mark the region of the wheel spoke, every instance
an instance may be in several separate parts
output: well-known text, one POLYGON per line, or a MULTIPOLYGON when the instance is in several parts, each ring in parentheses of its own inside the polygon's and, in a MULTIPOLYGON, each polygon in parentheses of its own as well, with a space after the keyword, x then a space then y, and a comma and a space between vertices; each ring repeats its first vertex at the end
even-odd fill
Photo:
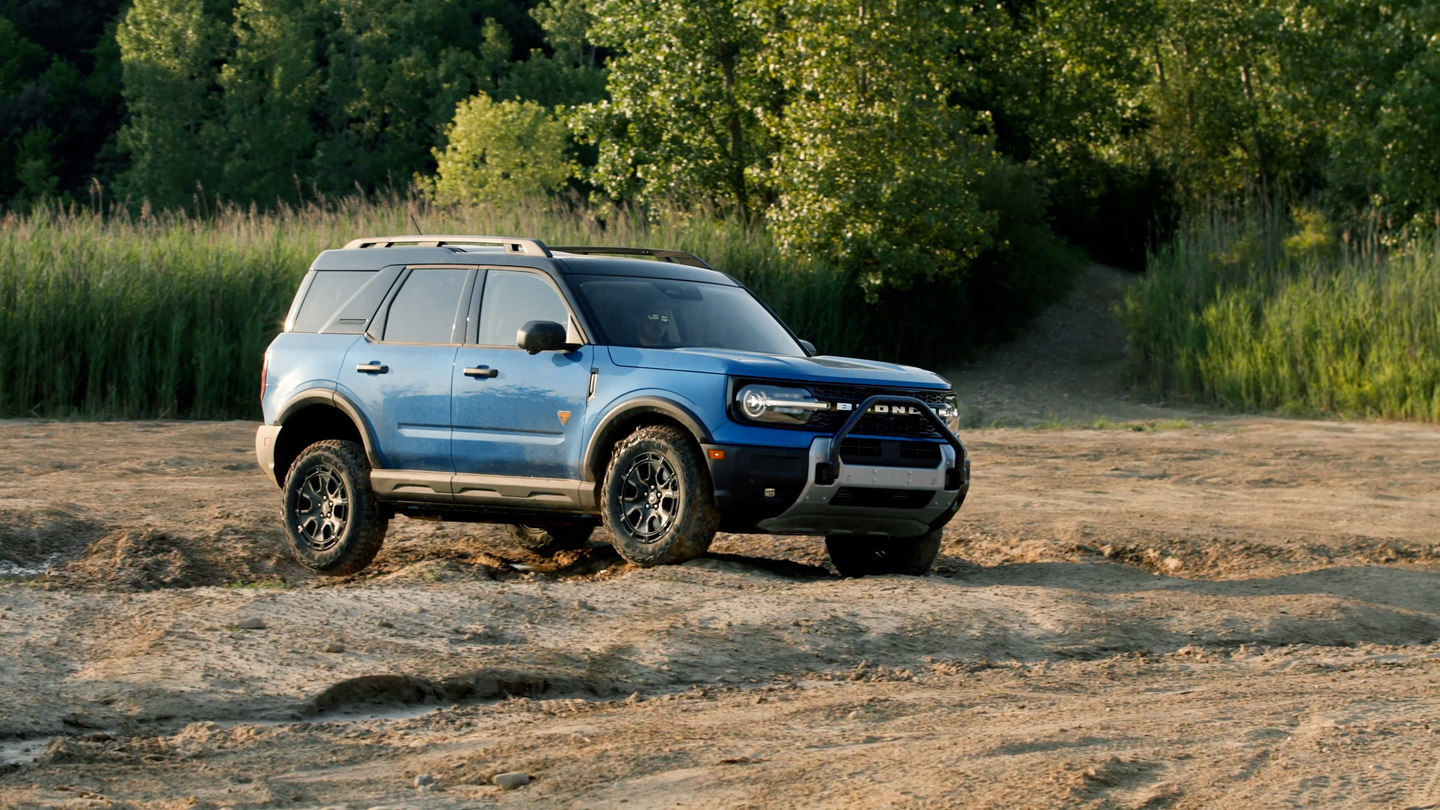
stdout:
POLYGON ((325 551, 333 547, 344 533, 349 517, 349 502, 343 478, 337 471, 329 466, 321 465, 311 471, 296 491, 293 518, 297 531, 311 548, 317 551, 325 551))
POLYGON ((632 461, 622 478, 618 495, 621 523, 628 532, 642 542, 654 542, 668 530, 677 516, 679 499, 679 479, 668 458, 656 452, 647 452, 632 461))

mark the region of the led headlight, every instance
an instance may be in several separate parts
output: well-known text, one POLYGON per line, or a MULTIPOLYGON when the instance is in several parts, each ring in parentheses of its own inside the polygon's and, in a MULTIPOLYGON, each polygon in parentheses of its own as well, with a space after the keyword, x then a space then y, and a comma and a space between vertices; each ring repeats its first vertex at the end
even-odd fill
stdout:
POLYGON ((933 408, 936 414, 952 433, 959 433, 959 417, 958 398, 952 390, 946 397, 943 403, 933 408))
POLYGON ((830 404, 818 400, 806 389, 764 385, 747 385, 736 394, 737 409, 743 417, 752 421, 802 424, 808 421, 813 413, 830 409, 830 404))

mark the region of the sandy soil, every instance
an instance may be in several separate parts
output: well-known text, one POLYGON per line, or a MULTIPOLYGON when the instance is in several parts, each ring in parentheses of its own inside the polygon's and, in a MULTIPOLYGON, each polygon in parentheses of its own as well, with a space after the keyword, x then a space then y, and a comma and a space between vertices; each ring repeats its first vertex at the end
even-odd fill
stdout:
POLYGON ((1021 426, 967 431, 976 481, 931 577, 841 580, 828 568, 818 539, 721 535, 706 559, 648 571, 625 566, 597 537, 587 551, 543 559, 508 546, 492 527, 396 520, 378 561, 360 576, 336 582, 307 575, 279 550, 278 491, 253 468, 251 423, 128 423, 0 422, 0 806, 914 806, 1087 806, 1322 805, 1440 806, 1440 428, 1229 417, 1128 402, 1117 376, 1122 354, 1102 315, 1122 277, 1096 269, 1073 301, 1052 311, 1024 341, 954 378, 983 420, 1021 426), (516 771, 533 781, 508 792, 493 781, 516 771))

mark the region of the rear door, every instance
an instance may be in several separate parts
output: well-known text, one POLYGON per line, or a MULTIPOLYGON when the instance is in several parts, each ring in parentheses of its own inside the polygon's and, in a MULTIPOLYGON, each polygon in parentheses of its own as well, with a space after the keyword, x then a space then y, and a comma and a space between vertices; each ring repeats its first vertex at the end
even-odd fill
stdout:
POLYGON ((571 308, 553 280, 545 273, 520 269, 487 269, 471 310, 479 316, 468 343, 458 349, 453 376, 453 456, 456 473, 572 479, 580 478, 581 431, 593 357, 592 346, 581 346, 570 352, 552 351, 531 355, 516 346, 517 331, 529 320, 549 320, 565 325, 572 323, 571 308))
POLYGON ((408 269, 398 286, 381 307, 364 338, 356 342, 348 352, 340 373, 341 384, 371 423, 382 468, 453 472, 450 449, 451 382, 457 349, 465 333, 465 315, 474 282, 475 269, 461 267, 421 267, 408 269))

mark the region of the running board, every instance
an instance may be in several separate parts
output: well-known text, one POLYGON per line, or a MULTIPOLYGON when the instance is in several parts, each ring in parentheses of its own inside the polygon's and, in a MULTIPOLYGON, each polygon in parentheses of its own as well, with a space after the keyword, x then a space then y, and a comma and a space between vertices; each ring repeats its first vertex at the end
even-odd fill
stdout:
POLYGON ((569 511, 595 511, 597 504, 593 482, 575 480, 403 470, 373 470, 370 475, 372 488, 381 500, 401 500, 569 511))

